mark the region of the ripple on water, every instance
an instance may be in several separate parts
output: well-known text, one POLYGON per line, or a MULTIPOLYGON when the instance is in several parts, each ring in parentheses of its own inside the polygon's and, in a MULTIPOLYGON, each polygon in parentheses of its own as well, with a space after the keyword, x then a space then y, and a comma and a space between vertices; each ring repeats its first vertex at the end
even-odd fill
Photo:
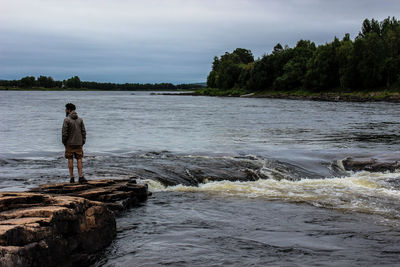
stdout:
POLYGON ((400 256, 392 252, 400 251, 400 233, 396 227, 383 223, 380 216, 357 213, 348 213, 327 209, 321 209, 307 204, 273 201, 263 198, 222 197, 203 192, 188 194, 184 192, 158 191, 142 206, 129 212, 117 220, 119 231, 116 239, 101 259, 97 262, 95 266, 147 266, 162 265, 185 266, 231 266, 302 265, 347 266, 364 266, 368 264, 397 264, 400 256), (388 254, 381 251, 387 250, 388 254))

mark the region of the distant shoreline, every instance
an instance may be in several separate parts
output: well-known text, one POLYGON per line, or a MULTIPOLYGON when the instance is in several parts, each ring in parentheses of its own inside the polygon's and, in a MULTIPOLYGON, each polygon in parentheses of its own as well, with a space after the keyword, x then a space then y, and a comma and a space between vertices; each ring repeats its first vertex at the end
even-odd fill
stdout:
POLYGON ((399 91, 390 91, 386 90, 382 91, 367 91, 345 92, 333 92, 319 93, 303 91, 281 92, 261 92, 249 93, 241 91, 230 90, 222 92, 217 90, 209 89, 199 90, 193 92, 183 93, 165 93, 161 95, 177 95, 204 96, 227 97, 258 98, 284 99, 297 100, 326 101, 333 102, 387 102, 400 103, 400 95, 399 91))
POLYGON ((400 103, 400 95, 395 93, 386 95, 374 94, 376 92, 369 94, 361 94, 359 95, 350 93, 344 94, 326 93, 322 93, 315 95, 301 95, 280 93, 278 94, 253 95, 245 96, 240 97, 257 98, 270 98, 281 99, 304 100, 318 101, 341 102, 387 102, 400 103))
POLYGON ((266 91, 262 91, 250 93, 242 90, 235 90, 219 91, 221 90, 207 88, 198 90, 178 89, 160 89, 134 90, 114 89, 110 90, 83 88, 47 88, 35 87, 31 88, 11 87, 0 87, 0 91, 116 91, 137 92, 141 91, 148 92, 161 92, 152 94, 155 95, 168 95, 191 96, 231 97, 254 98, 286 99, 295 100, 325 101, 334 102, 385 102, 400 103, 400 94, 399 90, 366 91, 344 92, 337 92, 333 91, 325 92, 293 91, 282 92, 266 91), (162 93, 164 92, 174 92, 172 93, 162 93))
POLYGON ((107 89, 109 90, 104 89, 100 89, 80 88, 54 88, 34 87, 30 88, 14 87, 1 87, 0 85, 0 91, 125 91, 130 92, 147 91, 151 92, 152 91, 161 91, 159 92, 166 91, 172 91, 176 92, 185 91, 190 91, 187 89, 139 89, 135 90, 117 89, 107 89))

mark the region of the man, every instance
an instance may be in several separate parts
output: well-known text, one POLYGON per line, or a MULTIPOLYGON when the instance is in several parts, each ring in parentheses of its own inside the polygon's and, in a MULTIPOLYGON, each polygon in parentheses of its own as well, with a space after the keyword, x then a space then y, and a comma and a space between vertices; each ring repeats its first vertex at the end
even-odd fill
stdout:
POLYGON ((68 165, 70 177, 70 183, 74 183, 75 181, 73 169, 73 158, 75 157, 77 161, 77 165, 79 177, 79 183, 86 183, 87 181, 84 177, 82 173, 83 146, 86 141, 86 132, 84 124, 82 118, 78 117, 75 105, 71 103, 67 103, 65 107, 66 117, 64 120, 62 130, 62 142, 65 146, 65 156, 68 160, 68 165))

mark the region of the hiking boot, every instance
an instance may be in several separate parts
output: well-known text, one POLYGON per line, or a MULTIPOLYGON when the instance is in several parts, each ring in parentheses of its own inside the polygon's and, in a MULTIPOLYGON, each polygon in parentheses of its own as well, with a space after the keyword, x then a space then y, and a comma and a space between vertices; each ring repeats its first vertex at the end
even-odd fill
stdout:
POLYGON ((75 181, 74 177, 71 177, 70 179, 70 183, 75 183, 75 181))
POLYGON ((89 182, 84 178, 84 176, 80 177, 79 178, 79 183, 81 184, 89 182))

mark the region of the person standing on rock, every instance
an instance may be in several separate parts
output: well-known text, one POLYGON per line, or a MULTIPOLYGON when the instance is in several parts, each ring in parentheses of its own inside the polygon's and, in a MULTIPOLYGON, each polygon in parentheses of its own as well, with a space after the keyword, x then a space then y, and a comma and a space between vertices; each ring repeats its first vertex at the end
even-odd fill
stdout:
POLYGON ((64 120, 62 128, 62 142, 65 147, 65 156, 68 160, 68 165, 70 177, 70 183, 74 183, 75 181, 73 169, 73 158, 75 157, 77 161, 77 165, 79 177, 79 183, 86 183, 87 181, 84 177, 82 173, 82 169, 83 147, 86 141, 86 130, 82 118, 78 117, 75 105, 71 103, 67 103, 65 107, 66 117, 64 120))

